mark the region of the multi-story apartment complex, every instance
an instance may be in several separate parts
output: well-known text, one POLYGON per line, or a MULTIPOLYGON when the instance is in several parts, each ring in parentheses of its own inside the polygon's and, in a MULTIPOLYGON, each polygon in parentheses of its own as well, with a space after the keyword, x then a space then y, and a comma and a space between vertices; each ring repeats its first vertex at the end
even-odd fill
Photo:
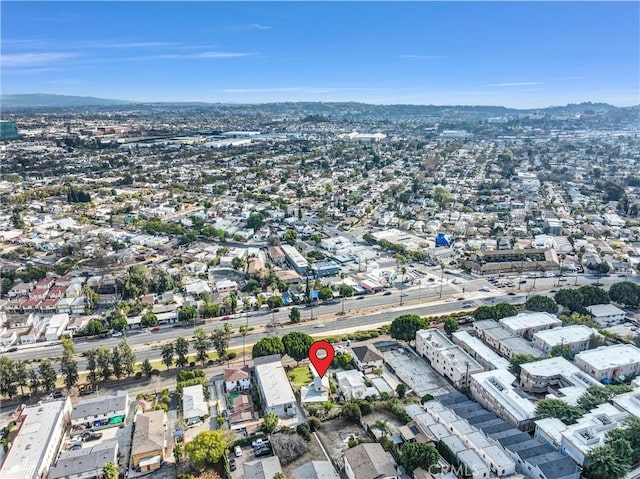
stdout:
POLYGON ((610 346, 603 346, 595 349, 582 352, 575 356, 574 361, 576 365, 585 372, 600 381, 609 381, 615 378, 620 379, 630 377, 634 377, 640 374, 640 349, 634 346, 627 344, 618 344, 610 346))
POLYGON ((572 325, 564 327, 556 328, 536 332, 533 337, 533 345, 548 354, 554 346, 563 345, 568 346, 574 354, 588 350, 594 336, 598 334, 594 329, 584 325, 572 325))

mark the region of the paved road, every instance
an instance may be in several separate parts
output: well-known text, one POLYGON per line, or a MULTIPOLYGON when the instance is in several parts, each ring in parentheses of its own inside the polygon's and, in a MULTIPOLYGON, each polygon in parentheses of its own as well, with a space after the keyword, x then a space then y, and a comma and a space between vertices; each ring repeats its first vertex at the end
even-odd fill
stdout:
MULTIPOLYGON (((344 301, 345 316, 339 315, 343 307, 342 301, 310 308, 301 308, 303 323, 274 328, 264 328, 268 324, 274 322, 283 324, 288 322, 289 308, 282 308, 278 313, 258 312, 236 315, 229 321, 235 330, 245 323, 255 328, 246 338, 247 348, 264 337, 291 331, 300 331, 314 335, 326 335, 377 326, 391 321, 400 314, 439 315, 464 310, 471 311, 478 306, 498 302, 523 303, 530 294, 549 294, 549 290, 557 288, 558 278, 539 278, 535 280, 536 290, 532 290, 534 279, 526 279, 527 283, 511 288, 515 295, 509 296, 506 289, 497 289, 484 279, 460 280, 457 285, 449 281, 442 284, 442 299, 440 299, 439 268, 428 268, 422 284, 404 287, 400 299, 400 290, 396 289, 389 295, 378 294, 356 298, 349 298, 344 301), (445 298, 463 298, 464 301, 445 302, 445 298), (461 306, 466 302, 472 303, 468 309, 461 306), (427 278, 437 276, 435 281, 429 282, 427 278), (489 292, 478 291, 487 287, 491 288, 489 292), (310 321, 312 313, 314 321, 310 321), (400 305, 401 298, 404 304, 400 305)), ((159 359, 161 345, 180 336, 191 337, 194 327, 175 328, 169 325, 156 332, 128 332, 126 339, 136 351, 138 361, 159 359)), ((13 359, 32 359, 59 358, 63 352, 60 345, 24 348, 6 355, 13 359)), ((75 345, 77 354, 101 346, 112 348, 123 339, 119 337, 88 341, 77 341, 75 345)), ((577 285, 592 284, 597 280, 590 275, 579 275, 577 285)), ((242 347, 242 337, 238 333, 230 338, 230 348, 242 347)), ((601 278, 604 288, 624 279, 614 276, 601 278)), ((223 325, 221 321, 217 320, 204 324, 205 330, 210 331, 223 325)), ((80 370, 86 370, 86 361, 80 357, 78 364, 80 370)), ((561 285, 574 285, 575 277, 569 277, 561 285)), ((628 278, 640 283, 640 276, 634 275, 628 278)))

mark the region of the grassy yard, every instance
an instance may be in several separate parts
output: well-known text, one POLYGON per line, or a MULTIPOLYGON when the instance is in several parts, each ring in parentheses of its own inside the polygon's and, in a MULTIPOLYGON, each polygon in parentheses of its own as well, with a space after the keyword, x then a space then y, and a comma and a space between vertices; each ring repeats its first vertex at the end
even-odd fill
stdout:
POLYGON ((301 366, 292 369, 288 372, 288 376, 293 385, 300 387, 309 385, 313 381, 313 376, 308 366, 301 366))

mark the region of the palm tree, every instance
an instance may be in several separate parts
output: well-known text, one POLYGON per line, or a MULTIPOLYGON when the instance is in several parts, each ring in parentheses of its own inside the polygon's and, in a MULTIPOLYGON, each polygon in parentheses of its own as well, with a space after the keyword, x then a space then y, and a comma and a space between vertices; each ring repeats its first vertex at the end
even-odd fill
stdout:
POLYGON ((401 275, 402 273, 401 280, 401 287, 400 302, 400 306, 404 305, 403 304, 403 299, 404 293, 403 295, 404 284, 404 280, 407 269, 404 265, 401 269, 401 275))
POLYGON ((443 277, 445 266, 443 262, 440 262, 439 265, 441 269, 440 287, 440 291, 439 298, 443 297, 442 296, 443 281, 443 277))
POLYGON ((384 420, 378 420, 374 423, 374 427, 380 430, 382 434, 383 437, 385 437, 388 431, 388 421, 384 420))
POLYGON ((246 367, 245 345, 245 338, 249 331, 249 327, 247 325, 244 325, 240 326, 239 331, 243 339, 243 363, 246 367))

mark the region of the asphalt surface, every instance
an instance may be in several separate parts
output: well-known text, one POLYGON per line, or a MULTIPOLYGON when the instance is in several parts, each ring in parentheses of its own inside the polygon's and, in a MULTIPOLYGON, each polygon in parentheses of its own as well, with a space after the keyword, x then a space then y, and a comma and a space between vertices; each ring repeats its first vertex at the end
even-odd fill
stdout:
MULTIPOLYGON (((289 308, 282 307, 278 312, 263 311, 235 314, 229 322, 236 333, 231 336, 229 348, 241 348, 244 340, 237 332, 240 326, 246 324, 254 328, 245 338, 247 348, 264 337, 298 331, 317 336, 345 333, 352 330, 372 328, 390 322, 401 314, 416 314, 421 316, 442 315, 458 311, 472 311, 479 306, 505 302, 513 304, 525 302, 528 296, 534 294, 551 294, 551 290, 574 285, 576 277, 567 277, 566 281, 558 282, 558 278, 537 278, 533 289, 534 280, 527 278, 526 283, 518 285, 517 276, 513 281, 517 285, 511 288, 497 289, 485 279, 470 279, 468 274, 446 274, 447 279, 442 284, 442 296, 440 300, 440 268, 426 268, 421 284, 405 285, 401 290, 395 287, 390 295, 381 293, 345 299, 344 303, 340 300, 310 308, 301 307, 302 322, 294 325, 288 324, 289 308), (266 326, 275 323, 281 326, 271 327, 266 326), (478 289, 489 288, 488 292, 478 289)), ((180 336, 188 337, 193 334, 194 326, 180 327, 165 324, 159 331, 151 332, 144 330, 126 332, 126 340, 135 350, 138 361, 160 359, 160 349, 163 344, 180 336)), ((61 356, 63 350, 59 344, 45 346, 27 347, 5 354, 12 359, 54 359, 61 356)), ((76 354, 102 346, 109 348, 116 346, 123 338, 113 337, 94 340, 75 340, 76 354)), ((200 326, 209 332, 224 325, 223 321, 217 319, 200 326)), ((579 275, 577 285, 595 284, 596 278, 589 275, 579 275)), ((612 283, 624 280, 616 276, 601 278, 602 287, 608 288, 612 283)), ((86 360, 79 355, 78 366, 80 371, 86 370, 86 360)), ((627 279, 639 282, 640 276, 634 275, 627 279)))

